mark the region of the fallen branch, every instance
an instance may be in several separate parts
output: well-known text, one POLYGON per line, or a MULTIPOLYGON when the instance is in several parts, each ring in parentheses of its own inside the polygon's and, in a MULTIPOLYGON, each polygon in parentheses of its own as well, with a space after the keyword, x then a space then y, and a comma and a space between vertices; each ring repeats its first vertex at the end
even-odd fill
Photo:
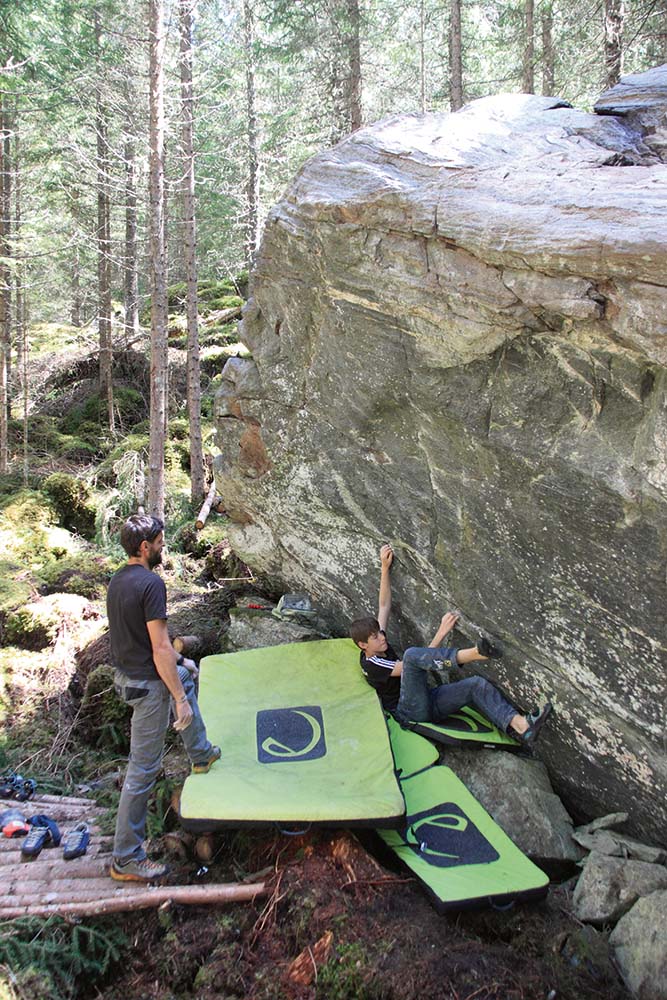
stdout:
POLYGON ((201 530, 204 526, 208 517, 212 505, 216 497, 216 490, 215 479, 212 483, 205 501, 200 510, 195 524, 196 530, 201 530))
POLYGON ((252 885, 220 884, 205 886, 162 886, 118 889, 113 896, 103 897, 98 893, 94 899, 78 902, 69 897, 48 902, 31 902, 23 906, 14 899, 11 904, 0 904, 0 918, 14 918, 27 915, 46 916, 52 914, 78 916, 97 915, 158 907, 167 902, 185 905, 209 905, 249 901, 266 894, 265 883, 252 885))
POLYGON ((204 319, 203 324, 205 327, 215 325, 215 326, 225 324, 241 317, 243 306, 238 306, 220 310, 212 311, 204 319))

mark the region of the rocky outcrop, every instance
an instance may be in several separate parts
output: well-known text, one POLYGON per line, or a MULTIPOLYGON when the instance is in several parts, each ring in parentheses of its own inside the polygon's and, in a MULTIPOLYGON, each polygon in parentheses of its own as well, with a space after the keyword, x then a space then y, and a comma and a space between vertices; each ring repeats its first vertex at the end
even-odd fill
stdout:
POLYGON ((518 847, 536 862, 552 877, 561 876, 583 857, 583 851, 572 839, 572 821, 561 801, 554 792, 544 764, 540 761, 509 753, 481 749, 470 751, 457 750, 446 754, 446 762, 492 817, 511 838, 518 847))
POLYGON ((629 88, 606 94, 599 114, 583 113, 555 99, 515 94, 483 99, 452 115, 402 116, 363 130, 308 162, 268 219, 241 331, 253 358, 229 361, 216 404, 219 442, 218 485, 235 523, 229 536, 238 554, 254 568, 315 597, 340 633, 351 614, 376 607, 379 545, 388 538, 394 543, 395 642, 428 641, 447 606, 463 609, 462 632, 472 638, 480 626, 506 638, 507 654, 496 675, 515 700, 529 706, 548 693, 557 710, 539 745, 558 790, 583 818, 614 810, 629 812, 628 832, 663 843, 667 826, 665 570, 667 551, 667 163, 659 140, 667 106, 667 66, 651 76, 650 99, 623 105, 629 88))
POLYGON ((638 899, 659 890, 667 889, 667 870, 663 865, 622 859, 592 852, 587 859, 573 895, 574 912, 580 920, 598 925, 613 924, 636 903, 638 899))
POLYGON ((657 891, 640 899, 626 915, 619 921, 610 937, 616 960, 626 984, 636 1000, 667 1000, 667 891, 657 891))

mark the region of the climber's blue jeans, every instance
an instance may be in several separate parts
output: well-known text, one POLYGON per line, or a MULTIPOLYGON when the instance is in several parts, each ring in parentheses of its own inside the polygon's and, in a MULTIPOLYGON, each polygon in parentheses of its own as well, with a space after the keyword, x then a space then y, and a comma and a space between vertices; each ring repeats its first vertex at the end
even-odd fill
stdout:
POLYGON ((427 680, 429 670, 457 666, 457 649, 448 647, 436 648, 432 647, 420 648, 413 647, 406 651, 403 658, 400 699, 396 711, 397 718, 404 722, 437 722, 466 706, 473 706, 504 732, 517 711, 491 683, 481 676, 475 676, 429 688, 427 680))
MULTIPOLYGON (((115 859, 121 862, 144 859, 146 855, 144 846, 148 800, 161 766, 166 734, 170 719, 171 699, 166 685, 160 680, 134 680, 116 669, 113 682, 117 693, 132 709, 130 752, 127 770, 118 808, 113 853, 115 859)), ((192 765, 207 762, 211 747, 197 701, 194 681, 188 670, 181 666, 178 673, 193 713, 192 722, 180 734, 192 765)))

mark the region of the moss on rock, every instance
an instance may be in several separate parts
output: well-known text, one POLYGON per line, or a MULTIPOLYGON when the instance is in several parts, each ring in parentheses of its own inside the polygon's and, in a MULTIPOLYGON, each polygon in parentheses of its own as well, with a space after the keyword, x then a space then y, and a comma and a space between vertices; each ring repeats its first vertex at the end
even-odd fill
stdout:
POLYGON ((92 538, 94 534, 96 512, 92 502, 89 488, 80 478, 61 472, 52 474, 43 482, 43 488, 52 501, 60 519, 61 524, 68 529, 77 532, 85 538, 92 538))

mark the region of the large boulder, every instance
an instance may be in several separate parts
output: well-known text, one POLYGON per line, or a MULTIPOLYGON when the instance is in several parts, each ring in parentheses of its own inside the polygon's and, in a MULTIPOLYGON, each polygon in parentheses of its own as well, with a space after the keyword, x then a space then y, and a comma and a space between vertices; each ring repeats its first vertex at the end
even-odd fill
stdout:
POLYGON ((610 937, 610 943, 614 951, 616 961, 627 986, 636 1000, 667 1000, 667 890, 654 892, 638 900, 629 912, 620 919, 610 937))
MULTIPOLYGON (((455 114, 401 116, 362 130, 308 162, 268 219, 241 331, 253 357, 228 362, 216 404, 219 448, 217 480, 233 522, 229 538, 243 560, 289 589, 307 590, 328 612, 332 626, 343 632, 349 617, 377 606, 378 546, 390 538, 397 553, 393 574, 396 645, 428 641, 446 607, 463 609, 461 641, 483 627, 506 638, 507 654, 496 675, 517 702, 529 706, 548 693, 557 710, 540 746, 559 790, 583 819, 619 809, 630 813, 629 832, 663 842, 667 825, 667 762, 664 745, 667 512, 667 275, 663 246, 667 227, 667 163, 636 108, 617 111, 608 94, 603 114, 583 113, 552 97, 506 95, 478 100, 455 114)), ((667 66, 652 76, 650 121, 667 109, 667 66)))

